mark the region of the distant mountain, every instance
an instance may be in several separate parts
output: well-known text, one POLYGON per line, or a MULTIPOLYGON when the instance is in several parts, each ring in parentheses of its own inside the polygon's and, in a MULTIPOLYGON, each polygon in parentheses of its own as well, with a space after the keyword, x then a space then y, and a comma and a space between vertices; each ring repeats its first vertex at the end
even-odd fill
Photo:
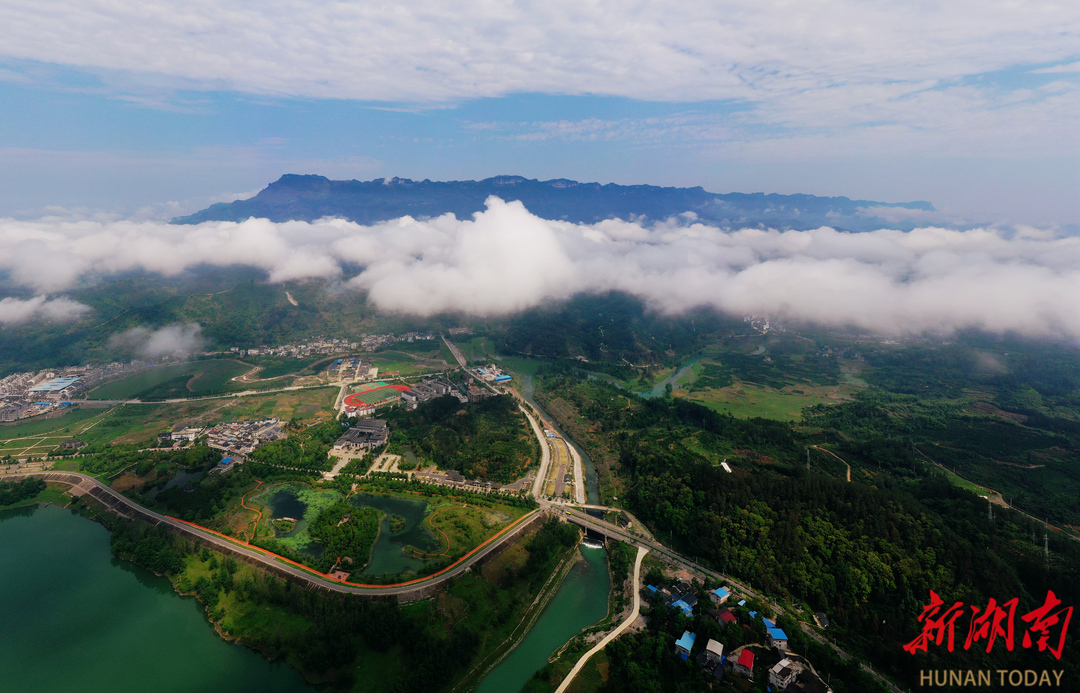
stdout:
POLYGON ((344 218, 366 225, 410 215, 415 218, 431 218, 450 212, 462 219, 484 209, 484 201, 493 194, 507 201, 520 200, 531 212, 543 218, 589 224, 611 218, 657 221, 692 211, 698 220, 720 226, 767 226, 779 228, 809 229, 825 225, 851 230, 868 230, 885 226, 907 228, 917 224, 907 220, 935 211, 929 202, 886 203, 835 197, 754 193, 710 193, 700 187, 686 188, 586 183, 563 179, 541 181, 515 176, 500 176, 478 181, 434 182, 392 178, 369 181, 334 181, 322 176, 286 174, 250 199, 215 204, 192 215, 174 218, 173 224, 194 224, 206 221, 241 221, 254 216, 274 221, 301 220, 311 221, 327 216, 344 218))

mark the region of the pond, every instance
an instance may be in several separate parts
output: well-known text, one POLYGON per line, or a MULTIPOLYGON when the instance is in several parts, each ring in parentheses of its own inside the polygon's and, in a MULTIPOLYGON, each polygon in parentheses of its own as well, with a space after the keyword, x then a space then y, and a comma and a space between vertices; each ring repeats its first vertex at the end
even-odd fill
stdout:
POLYGON ((425 552, 441 547, 441 543, 422 523, 429 509, 426 501, 367 494, 358 494, 350 497, 350 502, 357 506, 368 506, 376 508, 385 514, 380 526, 380 532, 372 551, 372 559, 360 574, 376 576, 390 575, 419 570, 425 565, 424 561, 410 557, 402 550, 408 545, 414 546, 425 552), (398 516, 404 520, 402 529, 397 532, 391 531, 390 516, 398 516))
MULTIPOLYGON (((422 500, 366 494, 355 494, 348 499, 353 505, 374 507, 383 513, 378 537, 373 547, 371 560, 359 574, 378 576, 420 571, 426 561, 409 557, 402 549, 411 545, 427 553, 443 545, 422 523, 428 511, 428 504, 422 500), (397 532, 391 528, 390 516, 396 516, 401 527, 397 532)), ((309 538, 307 528, 322 509, 343 498, 337 491, 317 490, 298 484, 274 485, 253 499, 270 509, 270 519, 291 518, 297 520, 296 525, 288 532, 275 528, 276 538, 287 546, 315 557, 320 556, 325 547, 309 538)))

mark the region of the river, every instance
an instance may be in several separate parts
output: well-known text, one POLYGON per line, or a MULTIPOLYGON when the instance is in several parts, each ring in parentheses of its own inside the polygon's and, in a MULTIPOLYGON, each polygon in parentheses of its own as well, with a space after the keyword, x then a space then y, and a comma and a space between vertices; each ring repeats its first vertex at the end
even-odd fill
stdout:
POLYGON ((207 620, 203 608, 194 598, 177 596, 169 581, 131 563, 111 557, 108 532, 102 526, 55 505, 0 511, 0 632, 0 680, 4 691, 77 691, 81 693, 141 693, 150 689, 158 693, 232 693, 255 690, 271 693, 315 691, 295 669, 281 661, 271 662, 254 650, 222 640, 207 620))
POLYGON ((575 565, 521 643, 486 676, 475 693, 514 693, 520 690, 536 672, 546 664, 550 655, 582 630, 600 621, 607 613, 608 598, 611 586, 604 549, 581 546, 584 559, 575 565))

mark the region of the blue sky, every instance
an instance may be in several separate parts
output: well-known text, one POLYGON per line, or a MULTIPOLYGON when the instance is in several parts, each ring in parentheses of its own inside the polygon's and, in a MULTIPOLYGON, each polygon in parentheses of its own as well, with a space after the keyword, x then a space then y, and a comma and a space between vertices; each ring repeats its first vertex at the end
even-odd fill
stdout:
POLYGON ((284 173, 318 173, 334 178, 476 179, 501 174, 633 184, 700 186, 712 191, 807 193, 889 201, 930 200, 947 219, 1044 225, 1080 223, 1080 13, 1075 4, 970 2, 931 4, 838 1, 817 3, 708 2, 410 2, 408 6, 309 2, 162 2, 15 0, 0 7, 0 183, 0 216, 31 218, 46 215, 164 218, 258 190, 284 173))

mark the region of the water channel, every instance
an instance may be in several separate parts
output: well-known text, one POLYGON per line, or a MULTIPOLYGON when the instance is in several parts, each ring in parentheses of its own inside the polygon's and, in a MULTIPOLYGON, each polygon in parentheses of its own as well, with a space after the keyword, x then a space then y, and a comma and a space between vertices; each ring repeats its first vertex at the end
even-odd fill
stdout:
POLYGON ((206 618, 202 607, 194 598, 177 596, 169 581, 131 563, 111 557, 108 531, 98 524, 54 505, 0 511, 0 598, 0 668, 4 691, 78 691, 82 693, 142 693, 150 689, 158 693, 231 693, 254 690, 271 693, 315 691, 295 669, 281 661, 270 662, 253 650, 221 640, 206 618))
POLYGON ((550 655, 582 630, 600 621, 607 613, 608 598, 611 586, 604 549, 582 546, 581 551, 584 559, 575 565, 522 642, 486 676, 475 693, 514 693, 520 690, 536 672, 546 664, 550 655))

